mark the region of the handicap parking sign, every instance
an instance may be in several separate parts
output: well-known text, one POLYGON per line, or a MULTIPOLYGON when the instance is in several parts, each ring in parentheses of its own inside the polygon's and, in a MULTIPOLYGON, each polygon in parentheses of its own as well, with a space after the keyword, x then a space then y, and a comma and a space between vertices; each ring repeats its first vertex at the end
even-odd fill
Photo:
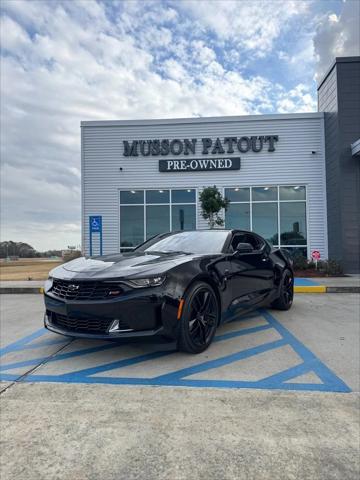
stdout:
POLYGON ((90 216, 90 230, 92 233, 97 232, 101 232, 102 228, 102 217, 100 216, 90 216))
POLYGON ((94 235, 95 245, 94 244, 97 256, 98 254, 102 255, 103 250, 102 231, 102 216, 89 216, 89 230, 90 256, 94 255, 93 254, 93 234, 97 235, 94 235), (97 240, 99 240, 99 251, 97 248, 97 240))

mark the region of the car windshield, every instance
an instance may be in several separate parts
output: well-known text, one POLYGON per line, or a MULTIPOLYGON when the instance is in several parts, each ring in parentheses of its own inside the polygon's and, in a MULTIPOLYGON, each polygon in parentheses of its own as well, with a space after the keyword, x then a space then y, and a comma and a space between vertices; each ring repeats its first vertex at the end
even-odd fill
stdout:
POLYGON ((208 254, 221 253, 226 239, 228 235, 228 231, 184 231, 158 239, 154 239, 151 241, 144 244, 137 249, 139 251, 168 253, 172 252, 195 253, 201 253, 208 254))

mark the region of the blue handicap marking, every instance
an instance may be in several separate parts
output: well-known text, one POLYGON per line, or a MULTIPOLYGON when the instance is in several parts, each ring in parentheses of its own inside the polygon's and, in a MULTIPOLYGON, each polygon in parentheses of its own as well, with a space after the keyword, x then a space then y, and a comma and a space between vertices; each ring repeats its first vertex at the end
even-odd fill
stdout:
POLYGON ((160 362, 165 366, 167 357, 175 354, 175 349, 155 351, 128 358, 119 358, 107 363, 66 373, 47 375, 37 373, 40 369, 26 375, 10 373, 21 366, 32 368, 37 365, 46 365, 74 358, 73 364, 76 368, 76 358, 117 348, 120 353, 122 346, 115 342, 108 342, 104 345, 89 346, 53 355, 6 363, 6 355, 16 351, 26 351, 39 348, 43 345, 69 343, 69 339, 63 340, 57 337, 40 339, 48 331, 41 329, 7 346, 0 351, 1 360, 0 380, 7 381, 36 382, 83 383, 102 384, 200 387, 274 389, 283 390, 308 390, 330 392, 351 392, 350 388, 312 352, 266 310, 262 309, 249 315, 244 319, 261 318, 263 324, 247 328, 241 328, 241 319, 232 323, 240 328, 223 334, 219 333, 214 339, 214 343, 233 341, 239 338, 239 350, 210 360, 203 356, 199 358, 199 362, 183 368, 179 368, 150 378, 121 375, 121 370, 131 366, 139 365, 143 367, 145 373, 148 365, 155 361, 160 362), (273 351, 283 347, 290 348, 301 359, 299 363, 255 381, 211 378, 205 373, 219 370, 223 367, 273 351), (249 348, 241 348, 241 338, 261 332, 275 332, 278 338, 249 348), (111 376, 105 376, 108 372, 113 372, 111 376))
POLYGON ((319 285, 319 283, 311 279, 305 278, 300 278, 296 277, 294 281, 294 285, 297 286, 315 286, 319 285))

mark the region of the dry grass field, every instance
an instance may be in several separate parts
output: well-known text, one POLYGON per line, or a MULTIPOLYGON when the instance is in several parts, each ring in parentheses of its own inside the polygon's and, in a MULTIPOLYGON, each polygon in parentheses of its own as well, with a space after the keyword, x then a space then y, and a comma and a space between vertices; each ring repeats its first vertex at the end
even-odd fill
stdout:
POLYGON ((0 281, 17 280, 45 280, 47 277, 50 270, 62 263, 63 261, 39 259, 18 259, 20 260, 7 262, 2 260, 0 263, 0 281))

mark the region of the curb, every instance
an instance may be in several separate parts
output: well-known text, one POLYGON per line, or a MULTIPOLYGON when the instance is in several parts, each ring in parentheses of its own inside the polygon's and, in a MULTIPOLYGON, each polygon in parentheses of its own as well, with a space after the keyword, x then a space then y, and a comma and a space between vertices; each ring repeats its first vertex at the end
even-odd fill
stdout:
POLYGON ((296 286, 295 284, 294 289, 294 293, 327 293, 327 287, 323 285, 302 286, 296 286))
POLYGON ((333 286, 328 286, 327 289, 327 293, 360 293, 360 286, 337 286, 339 287, 333 286))
POLYGON ((317 285, 312 286, 294 286, 294 293, 360 293, 360 286, 333 286, 317 285))
POLYGON ((0 287, 0 294, 42 294, 43 292, 43 288, 41 287, 0 287))

